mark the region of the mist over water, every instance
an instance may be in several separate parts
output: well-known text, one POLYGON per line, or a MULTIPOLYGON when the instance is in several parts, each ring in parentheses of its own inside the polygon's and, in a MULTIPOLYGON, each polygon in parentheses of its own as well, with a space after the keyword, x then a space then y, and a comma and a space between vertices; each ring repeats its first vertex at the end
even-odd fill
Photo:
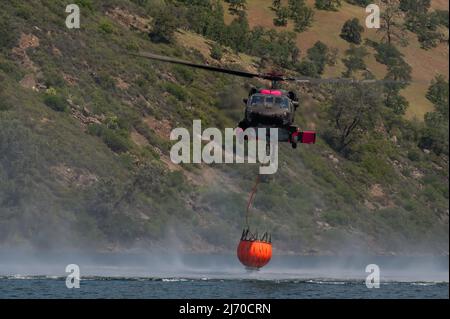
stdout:
POLYGON ((262 298, 266 299, 315 298, 448 298, 448 257, 373 257, 365 256, 343 257, 292 256, 275 255, 270 263, 259 271, 247 271, 237 260, 235 255, 194 254, 167 253, 172 250, 150 252, 146 251, 134 251, 127 253, 105 253, 45 252, 14 250, 7 251, 3 250, 0 254, 0 298, 144 298, 157 299, 162 298, 187 299, 208 298, 262 298), (376 263, 380 268, 381 284, 379 289, 367 289, 365 282, 367 265, 376 263), (77 264, 80 268, 80 289, 67 289, 65 267, 70 264, 77 264))
POLYGON ((427 256, 423 257, 379 256, 285 256, 275 255, 267 266, 258 271, 248 271, 240 264, 235 255, 195 254, 170 253, 159 250, 154 252, 142 251, 135 251, 127 253, 90 253, 68 252, 45 252, 18 250, 2 250, 0 254, 0 276, 43 276, 66 277, 65 269, 68 264, 76 264, 80 267, 81 277, 159 278, 216 279, 230 280, 235 279, 268 280, 297 280, 317 279, 334 280, 363 280, 367 277, 366 266, 370 264, 377 264, 380 268, 381 281, 418 282, 449 282, 449 264, 448 257, 427 256))

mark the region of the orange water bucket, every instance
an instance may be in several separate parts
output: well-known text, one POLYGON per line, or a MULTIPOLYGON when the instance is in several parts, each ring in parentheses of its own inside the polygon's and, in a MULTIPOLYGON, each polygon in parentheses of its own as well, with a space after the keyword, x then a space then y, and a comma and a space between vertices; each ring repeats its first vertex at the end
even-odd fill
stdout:
POLYGON ((241 240, 238 246, 237 251, 237 255, 240 262, 246 267, 254 269, 258 269, 264 266, 271 260, 272 254, 272 244, 268 242, 257 240, 241 240))

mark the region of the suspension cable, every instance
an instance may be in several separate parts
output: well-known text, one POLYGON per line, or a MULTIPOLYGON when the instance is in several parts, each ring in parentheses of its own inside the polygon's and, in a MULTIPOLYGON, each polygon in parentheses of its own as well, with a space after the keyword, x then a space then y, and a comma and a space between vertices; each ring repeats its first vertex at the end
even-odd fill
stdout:
POLYGON ((257 187, 260 181, 260 175, 258 174, 256 178, 256 180, 251 192, 250 195, 247 205, 246 210, 245 221, 246 219, 246 226, 248 230, 249 228, 249 212, 251 204, 253 203, 256 195, 257 189, 257 187))

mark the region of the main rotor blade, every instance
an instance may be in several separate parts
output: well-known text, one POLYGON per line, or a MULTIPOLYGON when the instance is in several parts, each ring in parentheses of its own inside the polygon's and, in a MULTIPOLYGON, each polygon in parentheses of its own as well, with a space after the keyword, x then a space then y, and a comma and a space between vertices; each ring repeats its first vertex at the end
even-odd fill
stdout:
POLYGON ((284 81, 289 81, 298 83, 315 84, 332 84, 336 83, 355 84, 406 84, 409 82, 396 80, 384 79, 383 80, 369 79, 360 80, 349 78, 327 78, 323 79, 319 78, 301 77, 298 78, 293 77, 289 78, 284 78, 284 81))
POLYGON ((331 84, 335 83, 358 84, 406 84, 409 82, 403 81, 391 80, 387 79, 381 80, 370 79, 362 80, 358 80, 350 78, 330 78, 326 79, 306 77, 285 77, 281 74, 273 73, 255 73, 226 69, 218 67, 194 63, 182 60, 159 55, 147 52, 141 52, 137 53, 129 53, 129 55, 137 57, 175 64, 216 72, 238 76, 248 78, 259 78, 272 81, 279 82, 287 81, 292 82, 310 84, 331 84))
POLYGON ((174 64, 182 65, 191 67, 210 71, 224 73, 242 77, 251 78, 267 78, 266 75, 241 71, 226 69, 218 67, 200 64, 193 63, 186 61, 181 60, 144 52, 137 53, 139 54, 130 53, 130 55, 159 61, 166 62, 174 64))

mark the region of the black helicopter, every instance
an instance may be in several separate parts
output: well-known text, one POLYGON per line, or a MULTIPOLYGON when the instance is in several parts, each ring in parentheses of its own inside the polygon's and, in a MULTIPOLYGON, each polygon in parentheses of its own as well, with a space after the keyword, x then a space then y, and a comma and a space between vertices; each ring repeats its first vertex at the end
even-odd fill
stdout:
POLYGON ((280 73, 255 73, 226 69, 218 67, 194 63, 145 52, 135 54, 129 54, 134 56, 144 58, 186 66, 210 71, 217 72, 248 78, 258 78, 271 81, 272 83, 271 88, 252 88, 249 93, 248 98, 243 99, 245 106, 245 117, 238 125, 243 131, 250 127, 255 128, 278 128, 278 136, 280 142, 289 142, 293 148, 296 148, 298 143, 309 144, 314 144, 316 140, 316 133, 312 131, 301 131, 298 127, 294 125, 295 112, 299 105, 299 100, 297 94, 291 91, 287 91, 280 88, 280 82, 292 82, 313 84, 343 82, 347 83, 362 82, 378 82, 375 80, 367 80, 359 81, 351 79, 344 79, 340 78, 332 79, 319 79, 304 77, 297 78, 293 77, 287 77, 280 73))

